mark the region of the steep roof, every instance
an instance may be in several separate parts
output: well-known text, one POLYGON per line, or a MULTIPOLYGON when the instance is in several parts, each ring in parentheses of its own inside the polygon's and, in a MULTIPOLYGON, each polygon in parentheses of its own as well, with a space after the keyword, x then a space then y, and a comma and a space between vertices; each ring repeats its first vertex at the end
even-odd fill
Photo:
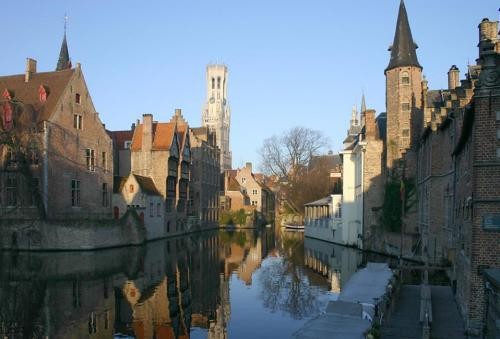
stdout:
MULTIPOLYGON (((173 138, 175 133, 176 127, 174 123, 160 123, 154 122, 152 125, 152 132, 153 136, 152 149, 155 150, 169 150, 171 146, 173 138)), ((142 149, 143 135, 143 124, 140 124, 135 127, 132 140, 131 149, 133 151, 138 151, 142 149)))
POLYGON ((395 68, 405 66, 414 66, 422 68, 418 61, 416 52, 417 46, 413 40, 405 6, 404 1, 401 0, 399 10, 393 45, 389 49, 391 52, 391 56, 389 64, 385 71, 395 68))
MULTIPOLYGON (((25 105, 31 105, 34 111, 38 113, 38 122, 50 119, 55 110, 56 105, 68 84, 75 70, 73 69, 67 69, 60 71, 35 73, 31 73, 29 81, 25 83, 25 74, 5 76, 0 76, 0 93, 6 89, 12 93, 12 100, 20 102, 25 105), (39 93, 40 86, 44 87, 47 93, 46 101, 41 103, 39 93)), ((4 113, 1 105, 0 112, 4 113)))
POLYGON ((227 190, 230 191, 240 191, 240 187, 241 187, 239 183, 238 182, 235 177, 231 176, 230 176, 228 181, 228 185, 227 190))
POLYGON ((117 131, 112 131, 106 130, 107 133, 111 138, 115 144, 116 149, 120 150, 124 150, 125 148, 125 142, 127 141, 131 141, 133 137, 134 132, 133 130, 117 131))
POLYGON ((122 190, 126 182, 127 178, 127 177, 118 176, 114 176, 113 179, 113 193, 115 193, 119 194, 122 190))
POLYGON ((144 193, 151 195, 161 195, 159 191, 157 189, 152 178, 148 177, 140 176, 141 175, 131 174, 134 176, 138 183, 144 193))

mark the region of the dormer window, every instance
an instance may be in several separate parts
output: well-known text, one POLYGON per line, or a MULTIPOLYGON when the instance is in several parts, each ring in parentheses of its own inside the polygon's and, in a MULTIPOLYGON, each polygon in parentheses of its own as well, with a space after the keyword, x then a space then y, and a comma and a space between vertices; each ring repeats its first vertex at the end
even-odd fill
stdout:
POLYGON ((76 93, 75 96, 75 103, 77 104, 81 104, 81 97, 79 93, 76 93))
POLYGON ((42 103, 46 102, 49 92, 48 87, 44 86, 45 85, 40 85, 38 92, 39 94, 39 101, 42 103))

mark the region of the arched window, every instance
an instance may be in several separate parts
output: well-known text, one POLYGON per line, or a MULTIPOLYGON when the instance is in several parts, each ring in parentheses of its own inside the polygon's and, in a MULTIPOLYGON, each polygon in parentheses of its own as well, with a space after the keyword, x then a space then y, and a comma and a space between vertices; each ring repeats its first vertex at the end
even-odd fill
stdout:
POLYGON ((219 76, 217 79, 217 89, 220 89, 221 82, 221 78, 219 76))
POLYGON ((215 89, 215 78, 212 78, 212 89, 215 89))

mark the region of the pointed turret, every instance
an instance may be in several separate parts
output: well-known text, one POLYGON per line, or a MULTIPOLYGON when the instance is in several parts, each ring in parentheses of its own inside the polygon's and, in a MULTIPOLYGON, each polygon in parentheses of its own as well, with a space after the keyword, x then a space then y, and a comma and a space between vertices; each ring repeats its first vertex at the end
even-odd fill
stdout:
POLYGON ((66 37, 66 33, 65 31, 62 44, 56 69, 56 71, 59 71, 71 68, 71 61, 70 61, 68 49, 66 37))
POLYGON ((405 66, 415 66, 421 68, 417 58, 416 50, 418 47, 413 40, 405 6, 404 1, 401 0, 399 10, 395 34, 393 45, 389 49, 391 52, 391 58, 386 71, 395 68, 405 66))
POLYGON ((365 124, 365 117, 366 107, 365 96, 363 92, 362 94, 361 106, 360 117, 360 125, 363 127, 365 124))
POLYGON ((365 112, 366 111, 366 107, 365 96, 363 92, 362 96, 361 105, 361 113, 365 112))

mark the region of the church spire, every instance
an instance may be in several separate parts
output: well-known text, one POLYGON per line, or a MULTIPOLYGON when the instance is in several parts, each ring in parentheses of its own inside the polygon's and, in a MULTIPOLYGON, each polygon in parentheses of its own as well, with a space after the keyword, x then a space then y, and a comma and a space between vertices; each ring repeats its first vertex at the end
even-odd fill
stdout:
POLYGON ((70 68, 71 68, 71 61, 70 61, 68 49, 66 36, 67 22, 68 17, 66 16, 65 15, 64 32, 64 36, 61 47, 58 61, 56 69, 56 71, 64 70, 70 68))
POLYGON ((365 124, 365 117, 366 107, 365 96, 363 92, 362 94, 361 106, 360 119, 360 125, 363 127, 365 124))
POLYGON ((366 110, 366 105, 364 92, 363 94, 362 92, 361 108, 361 113, 364 113, 366 110))
POLYGON ((396 28, 393 45, 389 49, 391 52, 391 56, 389 64, 385 71, 395 68, 405 66, 415 66, 421 68, 417 58, 416 50, 418 47, 413 40, 405 6, 404 1, 401 0, 399 10, 396 28))

